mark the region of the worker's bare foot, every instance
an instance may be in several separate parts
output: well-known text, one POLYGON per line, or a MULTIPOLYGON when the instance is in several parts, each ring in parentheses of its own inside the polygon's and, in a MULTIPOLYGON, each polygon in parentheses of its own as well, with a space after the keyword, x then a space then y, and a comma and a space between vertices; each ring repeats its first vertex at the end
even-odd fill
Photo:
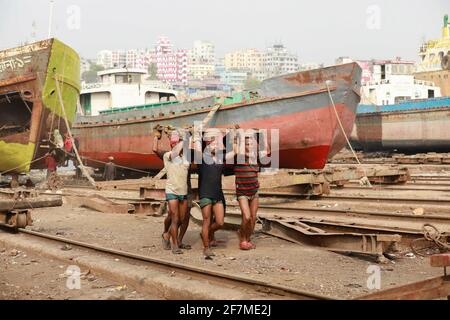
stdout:
POLYGON ((180 249, 189 250, 193 249, 192 248, 190 245, 181 243, 179 246, 180 249))
POLYGON ((183 251, 179 248, 175 247, 177 248, 173 248, 172 251, 172 253, 177 255, 179 254, 183 254, 183 251))
POLYGON ((169 239, 166 234, 163 233, 162 236, 162 245, 164 250, 171 250, 171 245, 169 239))
POLYGON ((214 252, 209 248, 204 248, 203 252, 205 257, 205 259, 207 259, 211 260, 213 256, 214 257, 215 256, 214 252))
POLYGON ((252 244, 246 241, 242 241, 241 243, 240 241, 240 246, 239 246, 241 250, 249 250, 253 249, 252 244))
POLYGON ((222 244, 226 242, 222 240, 218 240, 214 239, 212 240, 210 240, 210 246, 212 247, 216 247, 220 244, 222 244))

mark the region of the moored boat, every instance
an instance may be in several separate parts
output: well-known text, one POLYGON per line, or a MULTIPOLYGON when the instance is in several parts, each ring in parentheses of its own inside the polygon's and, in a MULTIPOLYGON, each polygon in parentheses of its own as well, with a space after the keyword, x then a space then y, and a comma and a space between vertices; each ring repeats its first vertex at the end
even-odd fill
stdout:
POLYGON ((378 151, 388 151, 392 152, 397 151, 406 153, 429 152, 450 152, 450 132, 448 129, 450 126, 450 97, 444 97, 431 99, 417 100, 397 104, 380 106, 370 105, 359 105, 354 129, 351 138, 352 145, 357 149, 369 152, 378 151))
MULTIPOLYGON (((265 80, 255 94, 248 97, 244 94, 240 100, 224 104, 211 120, 211 127, 223 128, 232 127, 236 124, 243 128, 279 129, 279 163, 281 168, 310 169, 322 169, 328 158, 340 151, 346 142, 337 120, 331 98, 347 135, 350 135, 355 119, 356 108, 360 100, 360 90, 361 68, 355 63, 334 66, 285 75, 265 80)), ((137 169, 160 169, 163 165, 160 159, 152 152, 153 130, 157 125, 180 127, 188 126, 204 119, 217 101, 213 98, 207 98, 198 101, 142 106, 133 110, 117 110, 94 116, 78 116, 74 126, 74 131, 80 142, 81 155, 94 167, 102 167, 109 156, 113 156, 116 164, 137 169)), ((163 142, 167 148, 168 140, 163 142)))
POLYGON ((79 56, 74 50, 56 39, 50 39, 15 48, 0 51, 0 173, 5 172, 14 174, 27 172, 31 169, 44 168, 43 156, 48 152, 49 142, 52 138, 53 130, 58 128, 62 136, 66 130, 64 114, 71 125, 75 116, 80 87, 79 80, 80 69, 79 56), (64 108, 62 109, 57 90, 57 84, 55 79, 57 79, 61 92, 64 108))

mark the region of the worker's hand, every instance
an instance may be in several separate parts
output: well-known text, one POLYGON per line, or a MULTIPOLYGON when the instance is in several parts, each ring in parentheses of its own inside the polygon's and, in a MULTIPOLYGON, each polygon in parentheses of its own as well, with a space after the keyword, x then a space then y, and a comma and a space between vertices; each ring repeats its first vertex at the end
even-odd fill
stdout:
POLYGON ((162 132, 163 128, 159 125, 157 125, 153 130, 153 134, 155 138, 160 139, 161 139, 162 135, 162 132))

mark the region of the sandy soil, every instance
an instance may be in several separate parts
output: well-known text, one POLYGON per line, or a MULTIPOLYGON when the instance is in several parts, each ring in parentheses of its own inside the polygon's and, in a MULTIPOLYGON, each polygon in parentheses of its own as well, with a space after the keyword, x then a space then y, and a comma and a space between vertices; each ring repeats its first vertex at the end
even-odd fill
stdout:
POLYGON ((70 273, 68 270, 69 265, 56 260, 46 258, 31 252, 27 252, 15 249, 5 248, 0 247, 0 300, 76 300, 80 299, 84 300, 89 299, 113 300, 134 299, 151 299, 156 298, 151 296, 137 292, 132 288, 124 284, 120 284, 100 276, 89 270, 80 270, 81 275, 80 280, 80 289, 77 289, 70 285, 70 273), (69 287, 66 285, 69 279, 69 287))
MULTIPOLYGON (((167 259, 235 274, 241 274, 258 279, 262 279, 316 293, 344 298, 350 298, 371 292, 367 287, 367 268, 375 262, 342 255, 311 247, 294 244, 259 233, 255 237, 257 249, 249 252, 239 251, 236 233, 229 231, 219 231, 216 237, 226 242, 215 250, 217 257, 211 261, 205 260, 201 253, 200 228, 192 222, 184 240, 194 248, 179 257, 161 249, 162 217, 150 217, 139 215, 124 215, 101 213, 82 208, 64 207, 59 208, 37 209, 33 211, 34 225, 31 229, 52 234, 141 254, 167 259)), ((381 266, 382 289, 439 275, 442 271, 430 267, 427 259, 415 257, 399 259, 381 266)))
MULTIPOLYGON (((205 260, 201 252, 200 227, 192 221, 185 238, 185 243, 193 245, 193 249, 177 256, 161 249, 161 235, 163 227, 163 217, 153 217, 142 215, 126 215, 102 213, 83 208, 72 206, 66 203, 62 208, 33 209, 34 225, 29 229, 122 250, 208 268, 214 270, 261 279, 315 293, 346 299, 373 292, 367 288, 368 273, 366 268, 377 263, 370 260, 347 256, 312 247, 295 244, 257 232, 254 239, 258 249, 246 252, 239 250, 236 232, 224 230, 217 233, 217 238, 226 242, 215 250, 217 256, 212 260, 205 260)), ((29 299, 77 299, 90 298, 99 299, 118 298, 133 299, 152 298, 128 288, 122 292, 112 292, 108 289, 123 285, 95 277, 102 288, 96 288, 89 279, 82 280, 86 283, 81 292, 73 292, 65 289, 65 279, 61 277, 66 267, 55 261, 35 256, 31 253, 21 253, 13 257, 6 251, 2 252, 0 247, 0 271, 0 288, 4 299, 24 298, 29 299), (32 276, 24 282, 22 276, 29 269, 33 270, 32 276), (39 260, 37 264, 31 260, 39 260)), ((408 255, 381 265, 381 290, 441 275, 443 270, 430 267, 428 259, 408 255)), ((320 207, 361 210, 379 210, 385 212, 410 213, 419 206, 409 204, 359 203, 330 200, 300 200, 302 201, 280 203, 280 205, 307 207, 320 207)), ((398 196, 448 199, 448 193, 423 190, 415 191, 367 190, 333 190, 332 194, 364 196, 398 196)), ((128 191, 102 191, 102 195, 120 197, 138 197, 138 192, 128 191)), ((448 208, 430 205, 424 206, 425 213, 448 213, 448 208)), ((77 194, 91 194, 89 189, 76 189, 77 194)))

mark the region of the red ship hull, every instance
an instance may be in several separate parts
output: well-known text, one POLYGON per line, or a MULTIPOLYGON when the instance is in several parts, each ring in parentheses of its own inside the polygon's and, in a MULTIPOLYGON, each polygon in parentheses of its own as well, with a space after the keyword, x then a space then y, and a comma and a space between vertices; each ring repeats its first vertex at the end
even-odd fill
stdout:
MULTIPOLYGON (((339 151, 346 143, 340 127, 325 83, 328 72, 332 81, 329 86, 337 112, 347 135, 350 135, 354 124, 356 108, 359 101, 358 88, 360 77, 360 68, 355 64, 350 64, 291 75, 272 79, 261 90, 267 96, 257 100, 224 106, 218 112, 212 122, 212 127, 229 128, 237 124, 242 128, 279 129, 279 164, 281 168, 306 169, 322 169, 329 158, 339 151)), ((113 156, 117 165, 144 170, 151 169, 155 170, 163 168, 163 163, 152 151, 153 138, 151 134, 155 125, 171 125, 177 127, 182 127, 204 119, 209 112, 209 108, 177 113, 167 116, 159 114, 129 120, 128 116, 122 115, 118 118, 98 116, 95 122, 86 122, 86 118, 74 128, 80 143, 81 154, 88 160, 89 165, 101 168, 109 156, 113 156)), ((164 138, 162 146, 168 148, 168 141, 164 138)))

